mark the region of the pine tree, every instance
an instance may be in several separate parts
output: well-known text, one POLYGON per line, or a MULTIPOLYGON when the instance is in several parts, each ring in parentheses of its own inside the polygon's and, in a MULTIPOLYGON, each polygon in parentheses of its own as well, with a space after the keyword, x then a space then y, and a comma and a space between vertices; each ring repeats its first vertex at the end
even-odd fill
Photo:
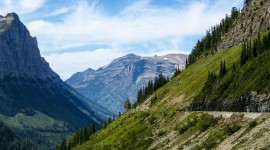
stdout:
POLYGON ((270 30, 268 33, 268 43, 267 41, 268 45, 267 49, 270 49, 270 30))
POLYGON ((254 40, 253 45, 253 57, 257 57, 258 53, 257 54, 258 48, 257 40, 254 40))
POLYGON ((186 69, 188 68, 188 59, 186 58, 185 70, 186 69))
POLYGON ((66 145, 66 139, 62 139, 61 145, 60 146, 60 150, 67 150, 66 145))
POLYGON ((112 121, 112 119, 109 115, 108 119, 108 123, 109 125, 112 121))
POLYGON ((124 104, 124 107, 127 112, 130 108, 131 110, 131 104, 129 99, 127 98, 124 104))
POLYGON ((223 77, 223 61, 221 61, 220 66, 219 76, 222 77, 223 77))
POLYGON ((261 37, 259 32, 257 36, 257 41, 256 46, 257 44, 257 53, 260 54, 262 53, 262 50, 261 37))
POLYGON ((232 68, 234 73, 236 70, 236 66, 234 62, 233 63, 233 67, 232 68))
MULTIPOLYGON (((172 78, 173 78, 180 74, 181 72, 180 67, 179 69, 179 64, 176 69, 172 78)), ((167 81, 165 82, 169 82, 170 78, 169 80, 169 77, 167 77, 167 81)))
POLYGON ((225 59, 223 65, 222 71, 223 69, 222 73, 223 71, 223 77, 227 72, 225 59))
POLYGON ((225 76, 226 72, 227 74, 226 64, 225 60, 223 61, 221 61, 220 66, 219 76, 221 77, 225 76))
POLYGON ((90 127, 90 133, 92 134, 96 132, 95 124, 93 120, 92 121, 90 127))
POLYGON ((245 55, 247 55, 246 52, 246 47, 244 42, 242 45, 242 48, 240 60, 240 64, 241 66, 245 64, 247 56, 245 55))

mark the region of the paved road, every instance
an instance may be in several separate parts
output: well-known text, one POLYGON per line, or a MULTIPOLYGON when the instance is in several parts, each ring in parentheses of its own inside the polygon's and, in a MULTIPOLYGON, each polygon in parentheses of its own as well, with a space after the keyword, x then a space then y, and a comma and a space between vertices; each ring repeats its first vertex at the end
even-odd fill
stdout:
MULTIPOLYGON (((231 112, 215 111, 195 111, 198 112, 202 112, 207 113, 214 116, 215 117, 223 116, 221 117, 226 118, 228 118, 232 115, 237 113, 238 114, 244 114, 244 117, 247 118, 254 119, 262 115, 264 112, 263 113, 261 112, 255 113, 257 112, 231 112)), ((190 113, 189 111, 188 113, 190 113)))

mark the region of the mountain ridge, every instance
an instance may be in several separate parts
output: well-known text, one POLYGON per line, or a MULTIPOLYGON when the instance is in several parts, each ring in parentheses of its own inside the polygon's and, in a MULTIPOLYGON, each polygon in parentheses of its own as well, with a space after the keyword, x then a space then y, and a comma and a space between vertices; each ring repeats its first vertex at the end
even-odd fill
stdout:
POLYGON ((76 73, 69 78, 66 82, 86 97, 92 97, 93 100, 109 109, 111 111, 117 114, 118 111, 125 112, 123 107, 124 101, 128 98, 134 103, 137 98, 137 91, 144 86, 146 86, 147 82, 154 79, 161 72, 167 77, 171 77, 178 66, 182 70, 185 66, 185 62, 188 55, 180 54, 174 54, 162 56, 146 57, 138 56, 134 54, 128 54, 124 56, 116 59, 111 62, 111 63, 96 70, 88 69, 83 72, 76 73))

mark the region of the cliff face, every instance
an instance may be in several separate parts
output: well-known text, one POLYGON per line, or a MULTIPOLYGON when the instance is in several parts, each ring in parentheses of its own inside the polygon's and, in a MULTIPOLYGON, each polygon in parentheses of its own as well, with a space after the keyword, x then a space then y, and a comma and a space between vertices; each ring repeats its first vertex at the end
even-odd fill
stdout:
POLYGON ((50 77, 48 78, 55 77, 59 76, 53 72, 50 68, 48 63, 41 56, 38 48, 37 41, 35 37, 31 37, 29 32, 25 26, 21 21, 20 23, 19 17, 14 13, 9 13, 4 17, 0 16, 0 56, 0 76, 10 75, 14 76, 35 77, 43 78, 50 77))
POLYGON ((222 40, 218 47, 218 51, 219 50, 237 45, 245 41, 260 31, 262 31, 270 28, 270 1, 266 0, 252 0, 247 7, 244 8, 241 13, 239 17, 234 23, 234 25, 229 32, 222 37, 222 40))
POLYGON ((162 56, 147 57, 143 57, 132 54, 127 55, 116 59, 108 65, 101 68, 97 70, 89 69, 83 72, 76 73, 70 78, 66 82, 74 88, 80 93, 87 97, 91 98, 91 99, 115 113, 119 111, 123 112, 124 110, 123 105, 125 100, 128 98, 134 103, 137 99, 137 93, 139 89, 145 86, 150 80, 154 80, 157 75, 161 72, 166 76, 172 76, 174 72, 177 65, 182 69, 185 67, 185 61, 188 55, 180 54, 173 54, 162 56))

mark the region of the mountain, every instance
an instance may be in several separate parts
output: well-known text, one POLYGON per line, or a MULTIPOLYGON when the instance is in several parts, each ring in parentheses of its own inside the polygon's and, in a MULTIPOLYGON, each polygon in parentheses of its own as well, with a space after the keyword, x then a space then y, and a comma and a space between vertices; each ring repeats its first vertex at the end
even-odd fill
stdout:
POLYGON ((118 114, 119 111, 124 112, 123 106, 124 102, 128 97, 132 102, 135 102, 137 98, 137 94, 138 90, 146 85, 149 80, 154 80, 157 75, 161 72, 166 76, 171 77, 175 71, 175 67, 179 66, 180 69, 184 69, 187 55, 181 54, 171 54, 163 56, 145 57, 138 56, 134 54, 129 54, 114 60, 108 65, 98 69, 99 70, 88 69, 85 71, 76 73, 69 78, 66 82, 80 93, 86 97, 90 98, 99 104, 105 107, 111 111, 118 114))
POLYGON ((93 102, 86 103, 87 99, 80 95, 72 88, 61 80, 57 74, 52 71, 45 59, 41 57, 36 38, 30 36, 29 32, 25 26, 20 20, 17 14, 13 13, 10 13, 5 16, 0 16, 0 117, 3 122, 8 125, 18 133, 25 135, 25 137, 29 137, 34 136, 33 141, 40 139, 43 142, 35 142, 51 146, 64 136, 69 135, 71 131, 78 129, 94 120, 97 125, 101 123, 111 113, 101 106, 93 102), (53 140, 48 137, 48 133, 52 135, 53 140), (43 124, 38 123, 43 121, 43 124))
POLYGON ((188 62, 188 66, 185 70, 156 92, 135 109, 131 109, 116 120, 91 136, 89 140, 75 147, 74 149, 150 149, 189 149, 193 150, 206 149, 215 149, 220 150, 229 149, 233 150, 240 149, 269 149, 270 105, 270 66, 270 31, 264 26, 270 26, 269 20, 259 13, 269 14, 269 9, 270 1, 250 0, 246 6, 235 16, 227 16, 216 29, 214 32, 209 32, 195 47, 189 57, 192 62, 188 62), (268 21, 262 23, 267 23, 257 29, 243 41, 231 46, 230 41, 237 40, 238 36, 242 36, 242 29, 248 31, 250 26, 243 23, 248 22, 257 25, 264 19, 268 21), (243 24, 241 30, 236 30, 238 26, 243 24), (254 20, 249 20, 252 15, 254 20))

